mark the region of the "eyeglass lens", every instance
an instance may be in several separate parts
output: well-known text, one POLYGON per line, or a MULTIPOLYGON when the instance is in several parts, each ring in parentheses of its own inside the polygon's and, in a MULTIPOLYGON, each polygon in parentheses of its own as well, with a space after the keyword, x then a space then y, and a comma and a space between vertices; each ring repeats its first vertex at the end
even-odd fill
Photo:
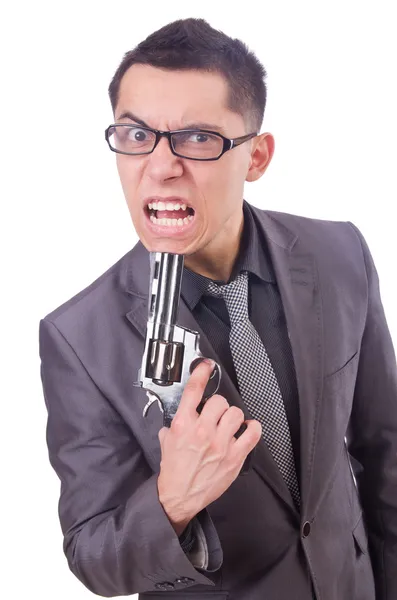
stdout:
MULTIPOLYGON (((171 141, 174 151, 183 156, 190 158, 206 159, 218 157, 222 153, 223 147, 223 139, 215 134, 211 134, 199 131, 190 130, 190 131, 174 133, 171 137, 171 141)), ((110 128, 109 133, 109 143, 114 150, 131 154, 141 154, 150 153, 153 149, 156 139, 156 135, 151 131, 138 127, 125 125, 110 128)))

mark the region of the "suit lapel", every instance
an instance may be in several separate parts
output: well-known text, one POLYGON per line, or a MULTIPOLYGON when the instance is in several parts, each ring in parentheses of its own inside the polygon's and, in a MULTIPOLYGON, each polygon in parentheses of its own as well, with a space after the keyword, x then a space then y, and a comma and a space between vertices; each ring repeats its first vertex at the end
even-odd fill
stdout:
POLYGON ((310 487, 313 470, 313 464, 322 393, 323 371, 323 333, 322 308, 315 257, 308 252, 296 235, 285 229, 283 225, 272 218, 270 213, 253 209, 262 227, 266 238, 282 301, 293 354, 298 387, 300 422, 300 454, 301 468, 300 477, 302 514, 308 514, 316 501, 310 495, 310 487))

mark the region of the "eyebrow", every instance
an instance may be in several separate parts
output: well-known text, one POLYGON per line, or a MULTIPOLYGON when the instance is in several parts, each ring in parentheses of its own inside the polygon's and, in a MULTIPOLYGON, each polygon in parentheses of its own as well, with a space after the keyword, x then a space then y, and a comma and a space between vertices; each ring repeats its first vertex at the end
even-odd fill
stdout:
MULTIPOLYGON (((201 122, 191 122, 184 125, 182 129, 206 129, 215 131, 219 131, 220 133, 224 133, 224 129, 218 125, 209 123, 201 122)), ((127 111, 122 113, 122 114, 118 116, 117 121, 127 118, 142 126, 151 128, 151 126, 146 123, 141 119, 129 111, 127 111)))

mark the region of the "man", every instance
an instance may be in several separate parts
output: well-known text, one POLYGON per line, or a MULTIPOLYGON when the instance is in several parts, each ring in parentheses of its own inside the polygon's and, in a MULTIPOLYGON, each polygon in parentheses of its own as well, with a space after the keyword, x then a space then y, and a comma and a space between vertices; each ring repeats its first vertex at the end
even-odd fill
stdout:
POLYGON ((106 130, 106 139, 115 156, 124 193, 140 242, 95 282, 40 321, 41 374, 48 413, 47 438, 51 463, 61 480, 60 515, 66 555, 72 572, 93 592, 106 597, 139 593, 141 598, 169 597, 291 600, 391 600, 397 598, 397 396, 396 361, 381 302, 376 270, 364 238, 352 223, 323 221, 257 209, 243 200, 244 183, 262 177, 273 155, 275 139, 268 133, 259 134, 266 100, 265 70, 243 44, 212 28, 203 20, 189 19, 168 24, 126 54, 109 87, 115 122, 106 130), (149 250, 185 255, 178 324, 200 332, 200 352, 222 365, 221 386, 199 414, 197 409, 213 366, 206 362, 194 369, 170 428, 163 427, 161 411, 153 408, 146 419, 141 415, 147 400, 144 390, 134 386, 142 358, 148 310, 149 250), (241 467, 251 454, 251 467, 245 474, 241 467))

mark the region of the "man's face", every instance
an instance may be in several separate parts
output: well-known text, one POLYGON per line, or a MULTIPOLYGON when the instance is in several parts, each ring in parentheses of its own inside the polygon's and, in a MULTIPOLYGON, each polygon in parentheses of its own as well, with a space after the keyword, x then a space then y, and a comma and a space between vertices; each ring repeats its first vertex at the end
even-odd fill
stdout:
MULTIPOLYGON (((133 156, 116 154, 118 172, 134 226, 141 241, 148 250, 200 256, 202 252, 207 256, 221 247, 228 247, 237 238, 242 221, 242 207, 244 183, 251 164, 252 141, 247 142, 225 153, 219 160, 203 162, 173 156, 167 138, 162 138, 152 154, 133 156), (148 204, 153 197, 174 203, 185 204, 195 212, 182 227, 156 224, 150 220, 148 204)), ((212 125, 217 126, 220 133, 232 139, 252 132, 247 131, 242 117, 226 108, 227 84, 222 75, 195 71, 168 71, 145 65, 133 65, 125 74, 121 82, 118 102, 115 113, 115 122, 132 124, 136 121, 126 117, 120 118, 123 113, 129 112, 152 128, 164 131, 188 128, 193 124, 206 123, 205 129, 213 129, 212 125)))

